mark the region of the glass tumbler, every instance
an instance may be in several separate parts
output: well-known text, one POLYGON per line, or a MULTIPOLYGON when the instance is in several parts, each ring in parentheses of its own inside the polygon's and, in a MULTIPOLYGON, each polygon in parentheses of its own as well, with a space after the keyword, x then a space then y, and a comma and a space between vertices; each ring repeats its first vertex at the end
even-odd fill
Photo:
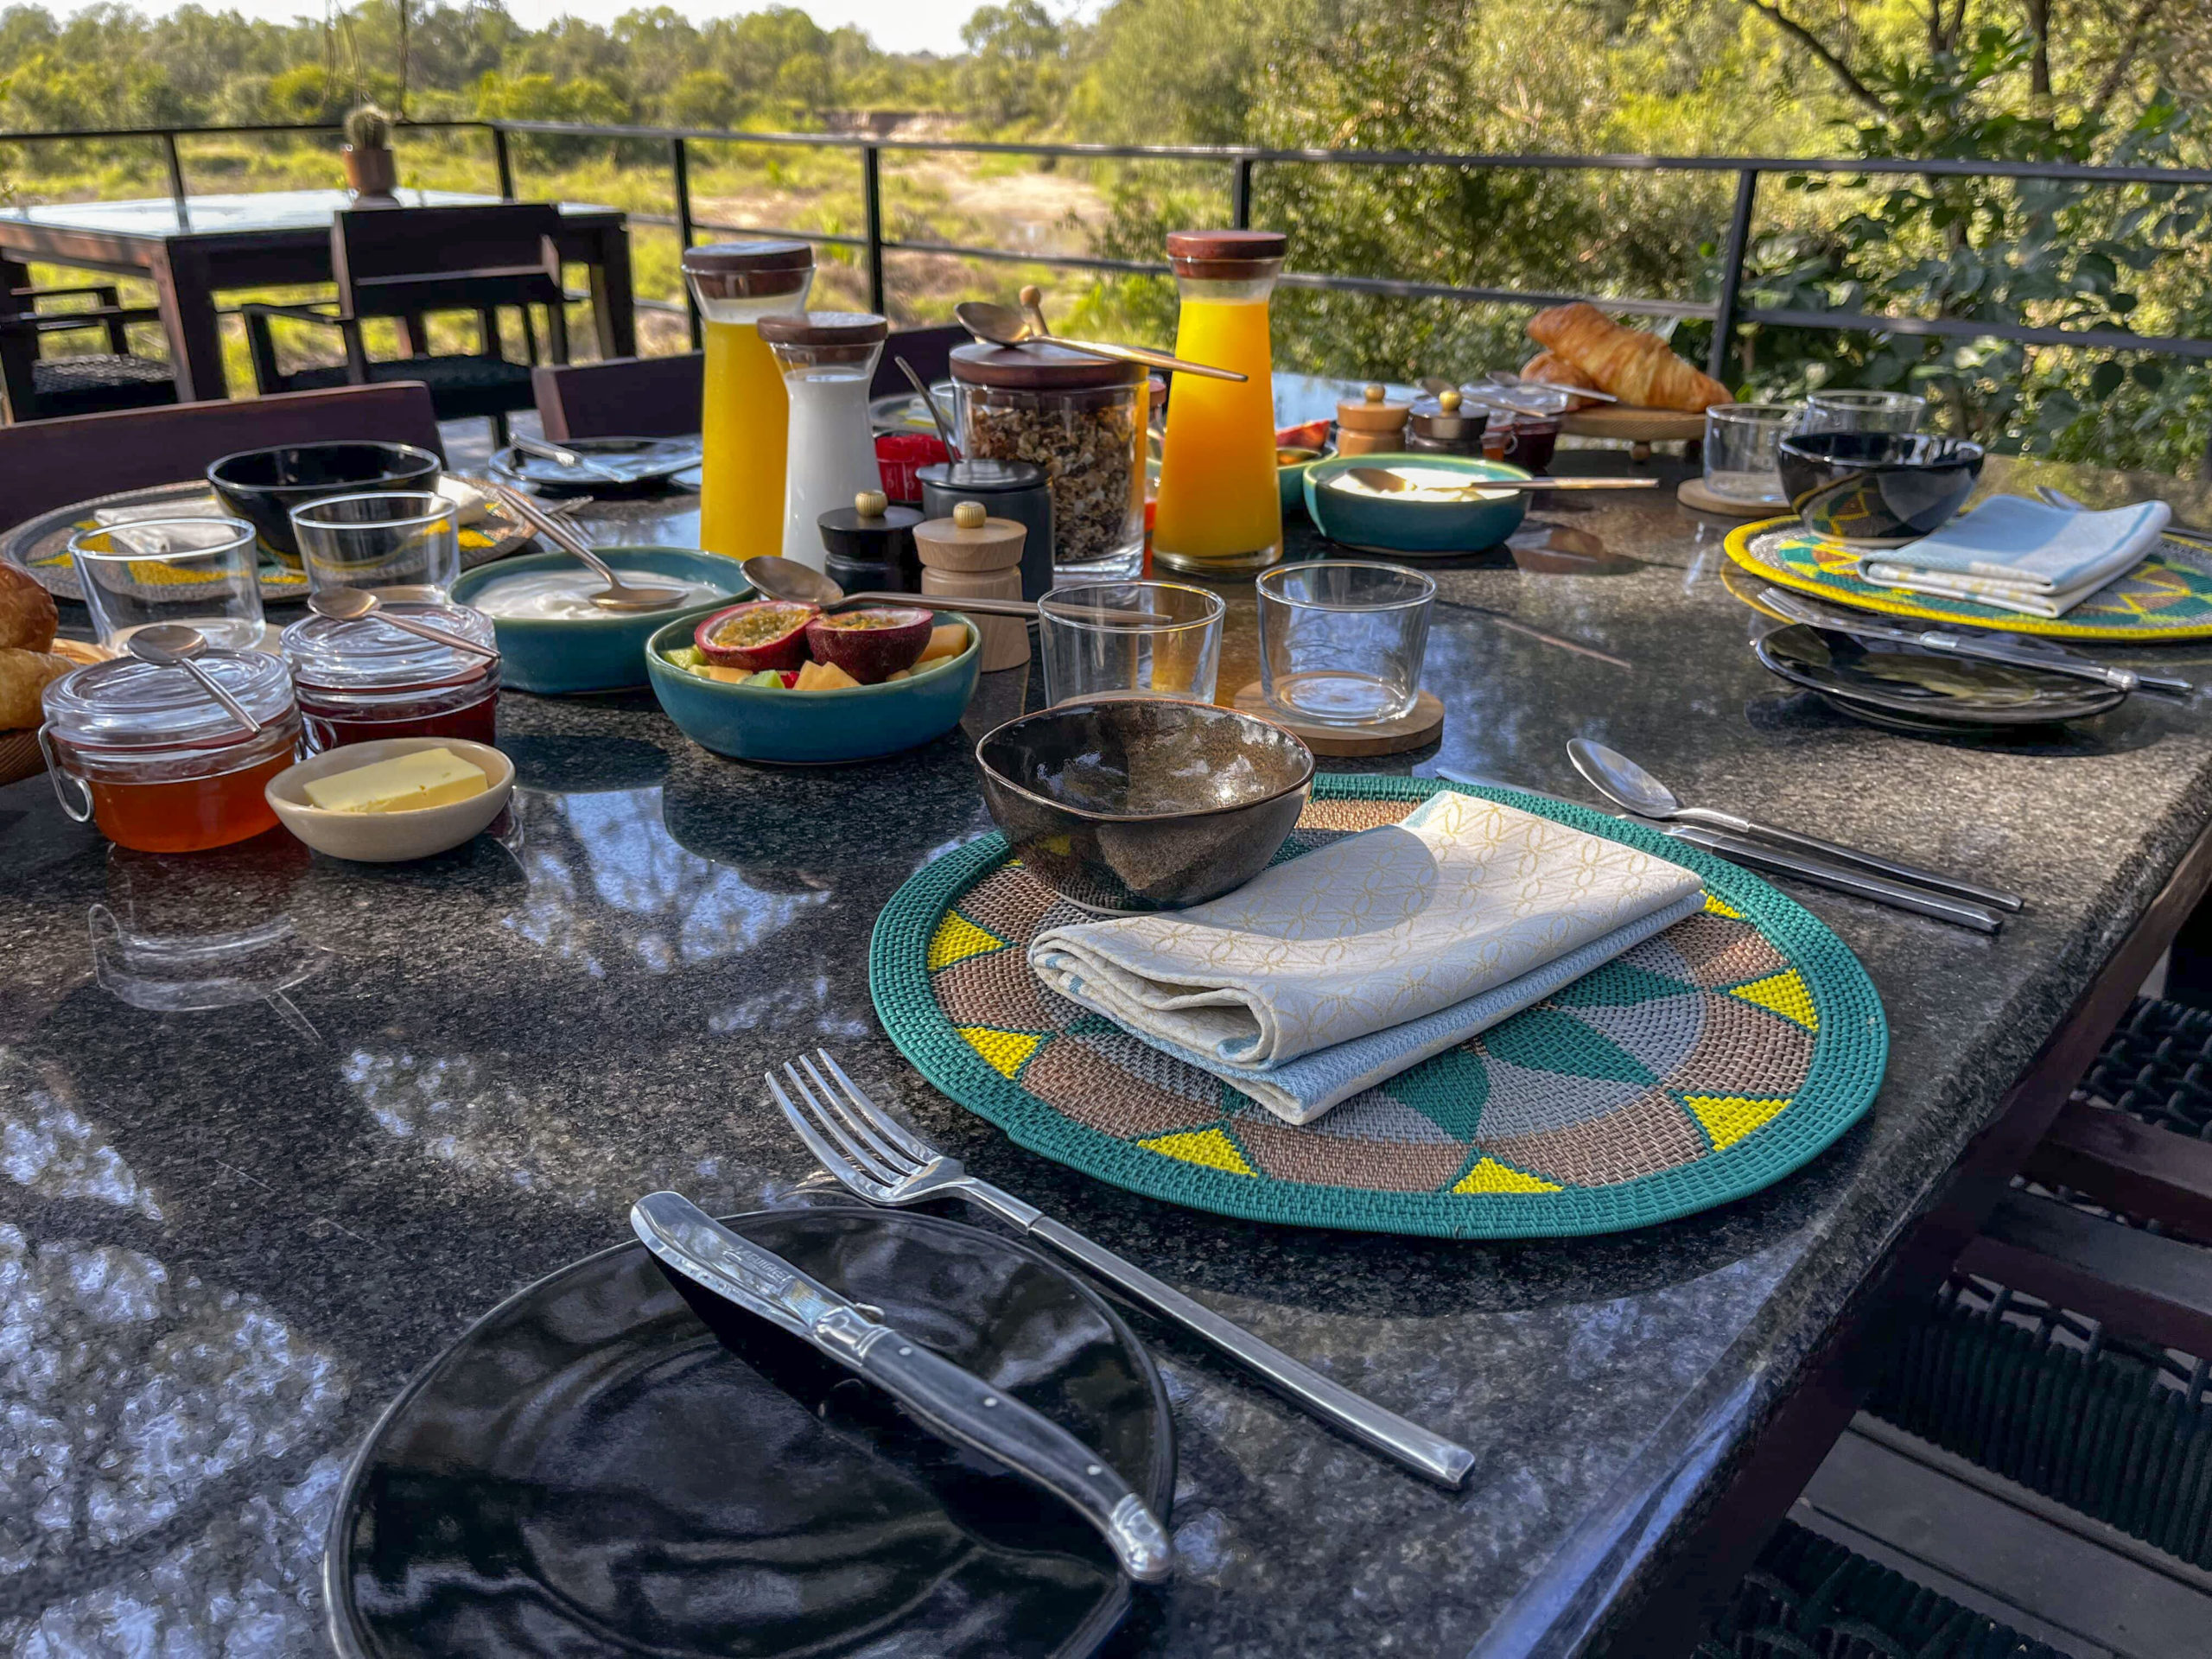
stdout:
POLYGON ((1154 696, 1209 702, 1215 698, 1225 603, 1219 596, 1195 587, 1156 582, 1106 582, 1070 584, 1055 588, 1038 602, 1046 697, 1049 704, 1107 696, 1154 696))
POLYGON ((442 602, 460 573, 458 529, 453 504, 439 493, 382 492, 332 497, 294 509, 291 516, 311 592, 342 588, 406 591, 400 596, 442 602))
POLYGON ((161 624, 182 624, 197 629, 213 648, 232 651, 251 650, 262 640, 264 612, 258 581, 255 531, 248 522, 232 518, 199 517, 143 520, 78 531, 68 543, 90 616, 103 645, 119 647, 139 629, 161 624))
POLYGON ((1840 431, 1908 434, 1916 430, 1926 409, 1926 398, 1913 393, 1876 391, 1847 390, 1814 393, 1808 397, 1800 431, 1840 431))
POLYGON ((1704 482, 1713 494, 1749 503, 1786 505, 1788 500, 1778 471, 1778 442, 1803 417, 1803 406, 1768 404, 1732 404, 1707 407, 1703 448, 1704 482))
POLYGON ((1436 584, 1419 571, 1380 563, 1325 561, 1281 566, 1257 578, 1262 691, 1270 708, 1287 718, 1328 724, 1369 724, 1410 715, 1415 705, 1436 584))

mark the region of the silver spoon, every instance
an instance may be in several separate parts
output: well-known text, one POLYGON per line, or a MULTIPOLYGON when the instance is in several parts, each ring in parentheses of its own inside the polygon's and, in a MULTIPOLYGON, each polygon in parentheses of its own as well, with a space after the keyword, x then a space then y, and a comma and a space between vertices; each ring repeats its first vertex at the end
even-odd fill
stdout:
POLYGON ((607 587, 587 596, 595 607, 614 612, 656 611, 673 607, 687 597, 685 589, 625 581, 592 550, 572 524, 557 518, 522 492, 498 486, 493 493, 503 506, 539 534, 585 564, 604 581, 607 587))
POLYGON ((144 626, 130 634, 124 643, 132 657, 156 665, 181 667, 251 734, 257 734, 264 729, 261 722, 194 660, 207 650, 207 641, 199 630, 182 624, 158 624, 144 626))
POLYGON ((500 653, 496 646, 490 646, 402 615, 384 611, 376 594, 365 589, 331 588, 311 593, 308 601, 309 608, 319 615, 336 620, 353 620, 372 617, 384 624, 448 646, 488 659, 497 659, 500 653))
POLYGON ((1620 400, 1611 394, 1589 387, 1563 385, 1542 380, 1528 380, 1515 371, 1494 369, 1488 372, 1488 379, 1494 385, 1509 387, 1526 385, 1541 386, 1565 392, 1579 398, 1586 398, 1610 404, 1618 404, 1620 400))
POLYGON ((1182 359, 1147 348, 1071 339, 1040 330, 1020 309, 989 302, 965 301, 955 308, 956 320, 980 341, 1013 347, 1046 340, 1084 353, 1205 378, 1242 383, 1249 378, 1243 373, 1182 359))
POLYGON ((580 471, 609 482, 619 483, 635 482, 633 479, 607 467, 602 464, 570 450, 516 433, 512 437, 512 446, 518 452, 551 461, 564 469, 580 471))
MULTIPOLYGON (((1480 479, 1454 488, 1452 494, 1463 498, 1490 492, 1526 492, 1556 490, 1603 490, 1651 488, 1659 481, 1654 478, 1511 478, 1480 479)), ((1415 483, 1398 473, 1377 467, 1353 467, 1344 474, 1379 493, 1393 494, 1438 487, 1415 483)))
POLYGON ((804 564, 772 554, 746 558, 739 567, 755 591, 764 598, 791 603, 809 604, 826 609, 844 605, 877 603, 918 608, 1035 619, 1038 611, 1035 601, 965 597, 932 601, 931 596, 887 591, 866 591, 848 594, 835 581, 804 564))
POLYGON ((904 356, 894 356, 893 363, 912 385, 923 403, 949 455, 957 460, 961 455, 944 416, 928 387, 909 361, 904 356))
POLYGON ((1796 832, 1761 824, 1726 813, 1699 807, 1684 806, 1664 784, 1629 758, 1605 745, 1577 737, 1567 744, 1569 758, 1579 772, 1608 798, 1637 816, 1656 820, 1676 820, 1798 849, 1948 894, 1991 905, 2008 912, 2020 912, 2024 901, 2018 895, 1982 887, 1796 832))

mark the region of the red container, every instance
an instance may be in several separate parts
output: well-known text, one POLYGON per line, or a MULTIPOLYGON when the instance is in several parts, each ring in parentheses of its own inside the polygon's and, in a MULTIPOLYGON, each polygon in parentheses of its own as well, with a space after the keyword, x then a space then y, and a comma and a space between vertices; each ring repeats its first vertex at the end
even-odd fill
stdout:
POLYGON ((923 497, 918 472, 920 467, 950 461, 950 453, 942 441, 931 435, 918 433, 893 433, 878 435, 874 442, 885 495, 893 503, 918 506, 923 497))

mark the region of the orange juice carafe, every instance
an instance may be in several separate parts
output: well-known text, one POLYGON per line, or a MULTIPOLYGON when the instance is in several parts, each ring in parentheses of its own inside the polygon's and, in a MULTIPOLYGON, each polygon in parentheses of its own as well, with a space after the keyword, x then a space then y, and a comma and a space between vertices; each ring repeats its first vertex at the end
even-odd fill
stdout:
POLYGON ((1268 302, 1287 249, 1287 237, 1267 231, 1171 232, 1166 247, 1181 300, 1175 355, 1244 374, 1241 384, 1177 374, 1170 395, 1153 537, 1154 562, 1166 569, 1203 575, 1249 574, 1276 563, 1282 556, 1282 528, 1275 453, 1268 302))
POLYGON ((703 318, 705 367, 701 412, 702 442, 700 544, 704 550, 739 559, 780 550, 784 531, 788 410, 786 391, 775 359, 758 332, 761 317, 804 310, 813 275, 813 250, 803 241, 773 240, 706 245, 687 250, 682 257, 685 277, 703 318))

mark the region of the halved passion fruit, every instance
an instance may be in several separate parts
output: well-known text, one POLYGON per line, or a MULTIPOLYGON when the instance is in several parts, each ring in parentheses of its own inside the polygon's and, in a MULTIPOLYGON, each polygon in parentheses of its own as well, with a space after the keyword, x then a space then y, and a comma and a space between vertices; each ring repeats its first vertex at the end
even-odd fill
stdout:
POLYGON ((912 666, 929 644, 934 620, 931 611, 906 607, 869 607, 816 617, 805 628, 806 640, 816 660, 836 665, 863 684, 879 683, 895 672, 912 666))
POLYGON ((795 669, 808 659, 807 628, 821 613, 816 606, 762 599, 738 605, 709 615, 695 631, 695 642, 709 664, 754 671, 795 669))

